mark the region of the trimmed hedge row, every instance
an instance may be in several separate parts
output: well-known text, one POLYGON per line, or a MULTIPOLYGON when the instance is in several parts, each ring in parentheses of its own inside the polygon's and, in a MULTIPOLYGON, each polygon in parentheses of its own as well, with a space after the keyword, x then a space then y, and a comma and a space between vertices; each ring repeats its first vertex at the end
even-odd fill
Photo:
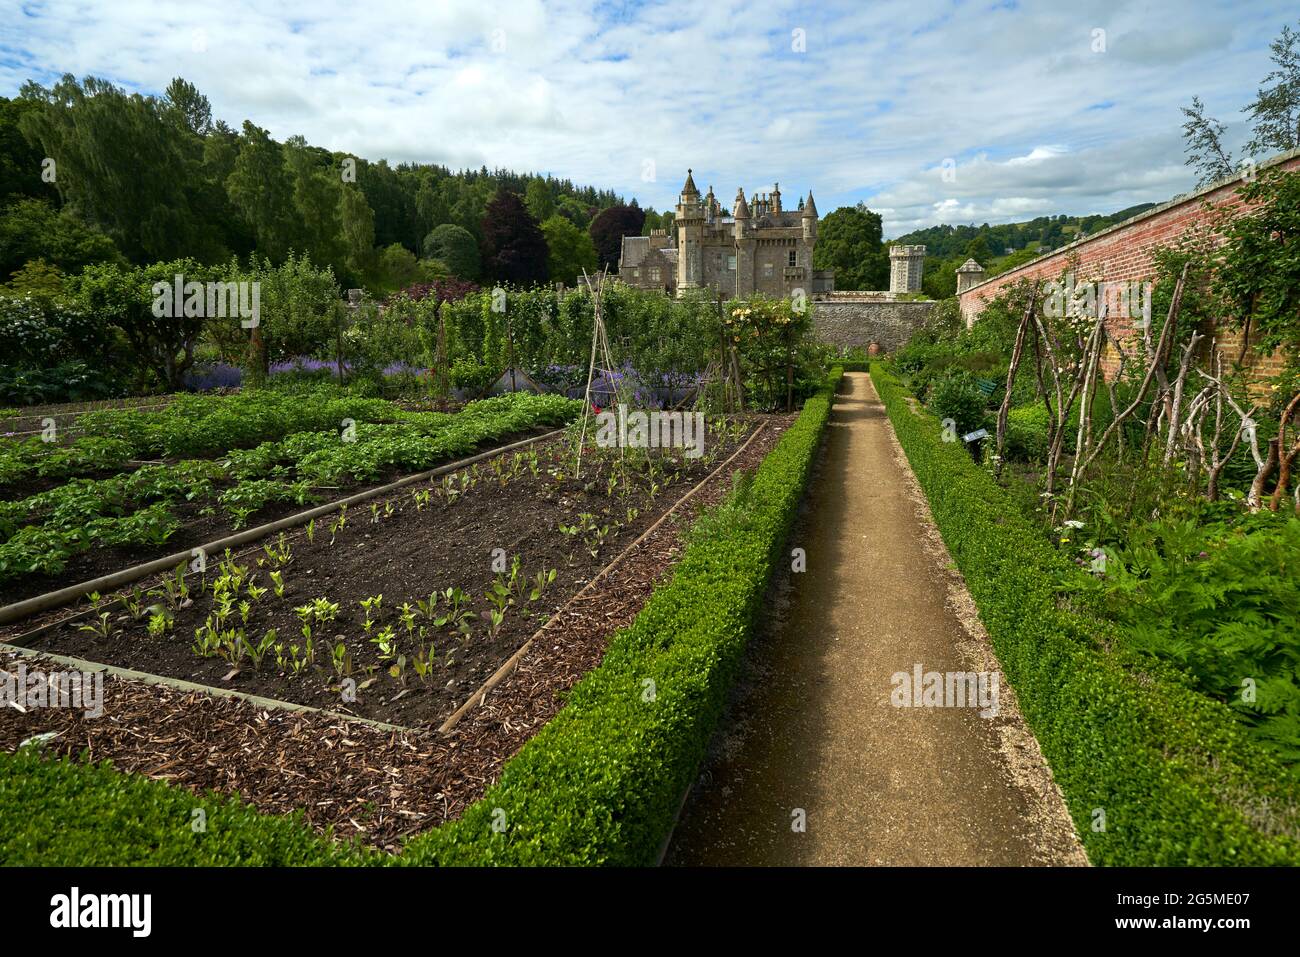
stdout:
POLYGON ((365 863, 378 855, 317 835, 297 817, 268 816, 222 795, 200 796, 154 780, 117 771, 107 762, 96 764, 42 757, 39 748, 31 745, 15 754, 0 754, 0 862, 7 866, 256 865, 320 865, 365 863))
POLYGON ((696 775, 727 698, 773 569, 779 561, 818 449, 840 373, 838 366, 764 461, 751 483, 740 484, 724 506, 698 523, 669 583, 657 589, 632 625, 614 637, 602 664, 574 687, 564 708, 505 766, 500 781, 456 821, 414 839, 402 857, 403 863, 471 865, 653 865, 672 827, 683 794, 696 775))
MULTIPOLYGON (((749 482, 740 484, 725 504, 697 524, 671 581, 658 589, 632 625, 615 637, 601 666, 581 681, 557 716, 505 766, 501 780, 459 820, 415 839, 397 864, 651 864, 674 822, 679 800, 694 777, 719 718, 773 568, 779 560, 817 451, 840 373, 837 367, 749 482)), ((393 863, 390 857, 315 835, 298 817, 269 816, 219 794, 202 796, 101 764, 45 758, 34 748, 0 756, 0 862, 11 865, 321 865, 393 863), (206 832, 193 833, 194 810, 206 812, 206 832)))
POLYGON ((1297 797, 1281 766, 1247 740, 1226 706, 1194 692, 1179 673, 1147 657, 1105 649, 1104 636, 1118 627, 1084 608, 1062 607, 1075 569, 1019 511, 1006 492, 956 443, 942 442, 940 423, 931 415, 912 412, 903 386, 876 364, 871 375, 948 548, 962 572, 1002 666, 1051 767, 1093 864, 1119 865, 1300 864, 1295 815, 1297 797))

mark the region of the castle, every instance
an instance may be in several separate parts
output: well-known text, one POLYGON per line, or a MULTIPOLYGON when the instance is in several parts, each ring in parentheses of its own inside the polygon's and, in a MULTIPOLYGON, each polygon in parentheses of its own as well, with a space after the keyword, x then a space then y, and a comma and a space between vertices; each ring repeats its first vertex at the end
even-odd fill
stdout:
POLYGON ((689 170, 676 207, 673 238, 664 230, 653 230, 649 236, 624 236, 618 273, 623 282, 636 287, 660 289, 671 295, 680 295, 689 290, 709 288, 737 298, 757 292, 780 298, 790 297, 799 289, 807 296, 833 291, 833 271, 812 269, 813 253, 817 232, 817 212, 811 191, 795 210, 784 210, 778 183, 770 194, 754 194, 748 202, 739 189, 730 216, 723 211, 711 188, 701 197, 689 170))

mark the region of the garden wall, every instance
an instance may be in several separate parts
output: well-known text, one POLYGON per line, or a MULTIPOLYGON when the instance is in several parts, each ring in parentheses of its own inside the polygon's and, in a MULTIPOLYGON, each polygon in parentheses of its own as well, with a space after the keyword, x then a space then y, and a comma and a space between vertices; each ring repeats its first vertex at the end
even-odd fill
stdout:
MULTIPOLYGON (((1234 216, 1245 209, 1236 192, 1242 181, 1235 176, 1189 194, 1180 195, 1140 215, 1079 240, 975 286, 959 294, 962 316, 970 327, 987 302, 1015 283, 1029 278, 1040 283, 1058 279, 1069 267, 1071 257, 1078 257, 1074 267, 1076 284, 1086 282, 1152 281, 1155 272, 1154 251, 1176 244, 1190 230, 1208 227, 1220 210, 1234 216)), ((1259 375, 1269 376, 1281 371, 1281 356, 1247 357, 1259 375)), ((1260 165, 1260 171, 1274 166, 1289 170, 1300 168, 1300 150, 1291 150, 1260 165)), ((1240 335, 1232 331, 1221 336, 1219 342, 1232 356, 1240 346, 1240 335)), ((1102 360, 1109 373, 1115 371, 1115 356, 1102 360)))
POLYGON ((854 294, 838 293, 832 299, 815 301, 813 308, 814 335, 821 341, 839 347, 855 346, 864 348, 876 341, 886 353, 902 347, 914 331, 922 325, 933 307, 934 302, 890 301, 883 299, 849 298, 854 294))

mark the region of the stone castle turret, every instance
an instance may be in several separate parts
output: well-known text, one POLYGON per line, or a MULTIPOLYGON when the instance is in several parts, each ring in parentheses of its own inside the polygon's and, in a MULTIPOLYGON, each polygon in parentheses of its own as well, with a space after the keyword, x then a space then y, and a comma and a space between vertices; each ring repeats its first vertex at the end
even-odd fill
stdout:
POLYGON ((704 206, 693 180, 692 170, 688 169, 688 174, 676 206, 675 225, 678 236, 677 278, 676 285, 678 290, 700 288, 703 284, 703 273, 702 248, 705 226, 704 206))
POLYGON ((895 245, 890 248, 890 293, 909 293, 920 292, 922 288, 922 277, 926 247, 922 245, 895 245))
POLYGON ((959 294, 984 281, 985 269, 974 259, 970 258, 956 271, 957 277, 956 292, 959 294))

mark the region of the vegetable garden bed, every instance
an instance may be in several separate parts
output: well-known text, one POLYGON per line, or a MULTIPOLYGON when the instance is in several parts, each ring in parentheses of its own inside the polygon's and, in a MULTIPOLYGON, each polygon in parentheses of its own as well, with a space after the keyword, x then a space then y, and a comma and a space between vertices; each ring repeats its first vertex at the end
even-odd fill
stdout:
POLYGON ((437 484, 416 485, 270 541, 255 556, 212 557, 204 574, 177 575, 150 591, 136 589, 121 606, 44 633, 32 648, 405 725, 442 721, 552 613, 742 440, 750 424, 714 420, 701 459, 685 458, 679 450, 656 450, 651 458, 588 447, 580 480, 573 476, 573 449, 566 441, 552 441, 446 476, 437 484))
POLYGON ((384 401, 325 396, 258 397, 207 401, 206 414, 195 419, 179 400, 163 414, 116 413, 93 428, 113 435, 87 435, 67 447, 42 447, 38 440, 0 455, 0 485, 7 500, 0 503, 0 605, 80 582, 128 565, 195 547, 252 524, 272 518, 465 455, 485 445, 544 431, 570 420, 582 405, 556 396, 516 395, 474 403, 457 413, 408 413, 384 401), (136 467, 134 456, 159 455, 161 460, 136 467))

